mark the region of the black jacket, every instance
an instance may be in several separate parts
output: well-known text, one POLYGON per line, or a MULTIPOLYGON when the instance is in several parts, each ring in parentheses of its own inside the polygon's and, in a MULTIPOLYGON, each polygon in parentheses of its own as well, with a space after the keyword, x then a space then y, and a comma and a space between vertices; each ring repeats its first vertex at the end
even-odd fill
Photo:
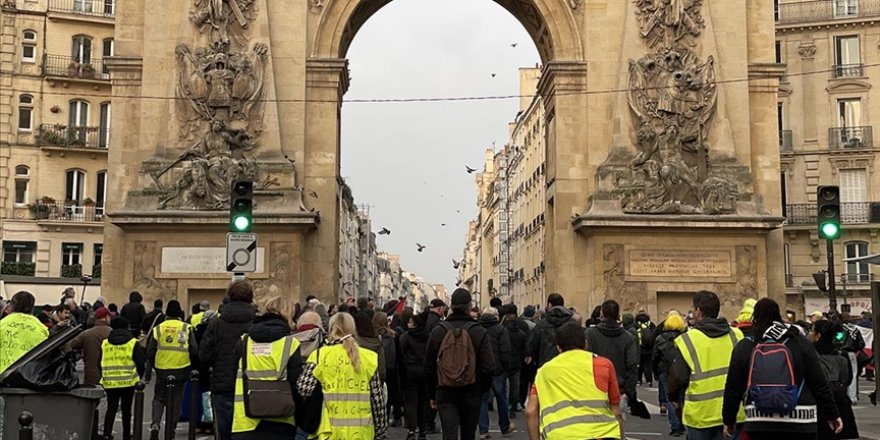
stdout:
MULTIPOLYGON (((791 353, 791 360, 796 384, 804 384, 798 402, 799 407, 818 406, 819 413, 824 417, 818 423, 825 423, 838 417, 838 411, 828 382, 824 375, 819 356, 812 345, 796 328, 777 323, 773 326, 785 335, 778 339, 784 343, 791 353)), ((756 337, 739 341, 733 351, 726 381, 722 414, 725 425, 734 425, 738 411, 748 387, 752 351, 757 346, 756 337)), ((757 432, 780 432, 817 433, 817 423, 796 423, 784 420, 770 422, 766 421, 748 422, 748 409, 745 430, 757 432)), ((771 328, 768 332, 775 330, 771 328)))
POLYGON ((637 397, 636 386, 638 373, 639 351, 635 337, 615 320, 607 319, 596 326, 586 330, 589 351, 610 360, 614 366, 621 392, 632 400, 637 397))
POLYGON ((155 326, 163 322, 165 317, 161 309, 155 308, 145 315, 142 322, 141 329, 142 333, 145 334, 150 331, 155 319, 155 326))
MULTIPOLYGON (((668 374, 675 356, 676 349, 673 341, 682 333, 676 330, 665 331, 654 339, 652 358, 652 370, 658 377, 661 372, 668 374)), ((662 328, 658 326, 658 329, 662 328)))
POLYGON ((498 317, 493 315, 484 314, 479 321, 480 325, 486 328, 495 361, 495 377, 504 374, 512 370, 511 359, 511 345, 507 330, 501 325, 498 317))
POLYGON ((120 311, 120 315, 128 320, 131 329, 135 337, 140 334, 146 314, 143 304, 139 303, 130 302, 125 304, 120 311))
MULTIPOLYGON (((442 320, 441 316, 436 313, 432 311, 429 311, 427 316, 426 331, 430 334, 433 330, 442 320)), ((407 325, 404 322, 403 325, 407 325)))
POLYGON ((425 361, 426 351, 429 335, 424 326, 411 329, 400 336, 400 354, 404 362, 406 373, 406 377, 409 382, 420 382, 425 380, 425 361))
POLYGON ((566 323, 571 322, 576 322, 572 317, 571 311, 562 306, 554 306, 548 310, 545 318, 537 323, 530 336, 528 344, 528 356, 531 357, 538 368, 555 357, 558 353, 556 345, 556 329, 566 323))
MULTIPOLYGON (((680 350, 676 348, 673 353, 673 360, 669 372, 669 378, 667 384, 667 393, 669 400, 674 402, 683 401, 685 391, 689 383, 690 379, 691 371, 680 350)), ((731 330, 730 325, 724 319, 702 318, 690 331, 701 331, 707 336, 714 339, 722 337, 729 338, 728 334, 731 330)))
POLYGON ((522 319, 508 316, 503 325, 507 331, 511 347, 511 360, 510 371, 520 371, 523 365, 525 357, 528 355, 527 348, 529 336, 530 332, 528 326, 522 319))
POLYGON ((247 332, 255 318, 255 310, 252 304, 235 301, 225 305, 221 315, 210 320, 200 343, 199 357, 203 365, 211 369, 211 391, 218 394, 234 395, 236 374, 238 368, 236 353, 230 349, 238 344, 243 334, 247 332))
MULTIPOLYGON (((111 331, 107 339, 108 343, 114 345, 124 345, 134 338, 133 333, 128 329, 116 329, 111 331)), ((134 347, 132 356, 139 376, 143 377, 145 372, 146 353, 144 348, 139 344, 135 344, 134 347)))
MULTIPOLYGON (((468 332, 475 351, 477 380, 475 384, 452 389, 458 392, 467 392, 482 396, 491 386, 496 368, 496 363, 486 329, 479 325, 473 325, 468 332)), ((447 331, 442 325, 438 325, 430 334, 426 348, 425 361, 425 375, 429 399, 435 399, 437 388, 437 358, 442 341, 447 331)), ((468 323, 475 323, 471 317, 464 313, 451 313, 446 320, 453 328, 462 328, 468 323)))

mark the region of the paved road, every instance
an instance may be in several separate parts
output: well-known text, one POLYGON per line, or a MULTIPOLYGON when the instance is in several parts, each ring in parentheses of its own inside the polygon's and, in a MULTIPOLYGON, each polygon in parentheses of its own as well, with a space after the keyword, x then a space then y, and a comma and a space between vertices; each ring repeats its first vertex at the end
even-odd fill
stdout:
MULTIPOLYGON (((629 440, 662 440, 683 439, 668 436, 668 427, 665 416, 660 416, 657 404, 657 389, 644 387, 639 390, 640 396, 646 403, 651 411, 653 417, 649 420, 645 420, 629 417, 626 423, 627 436, 629 440)), ((860 404, 855 407, 855 412, 863 440, 880 440, 880 410, 876 407, 870 405, 867 398, 867 391, 863 391, 860 404)), ((521 431, 507 438, 514 440, 527 440, 528 436, 524 433, 525 425, 524 415, 518 414, 514 422, 521 431)), ((153 386, 150 385, 145 394, 145 424, 144 428, 145 438, 148 434, 149 417, 153 386)), ((502 439, 497 423, 497 418, 494 413, 490 413, 490 420, 494 419, 489 430, 493 440, 502 439)), ((407 432, 402 428, 391 428, 390 439, 395 440, 404 440, 407 432)), ((187 439, 187 425, 182 423, 179 427, 176 439, 182 440, 187 439)), ((117 434, 121 432, 121 424, 117 415, 117 423, 114 428, 117 434)), ((429 440, 440 440, 440 434, 427 436, 429 440)), ((197 440, 213 440, 207 436, 198 436, 197 440)), ((119 434, 115 438, 122 438, 119 434)))

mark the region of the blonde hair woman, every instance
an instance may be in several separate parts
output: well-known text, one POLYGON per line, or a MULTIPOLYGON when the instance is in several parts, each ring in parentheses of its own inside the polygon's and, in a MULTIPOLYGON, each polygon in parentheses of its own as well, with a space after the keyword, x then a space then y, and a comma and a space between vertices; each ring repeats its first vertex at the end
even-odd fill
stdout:
POLYGON ((326 344, 311 354, 297 383, 298 391, 304 399, 309 398, 320 383, 324 398, 320 425, 315 433, 317 439, 328 440, 371 439, 382 440, 387 439, 387 417, 385 409, 385 401, 382 390, 383 385, 377 373, 378 359, 376 353, 360 347, 356 340, 356 332, 354 320, 348 313, 338 313, 329 320, 329 336, 326 344))
POLYGON ((666 408, 666 413, 670 428, 670 434, 676 436, 682 435, 685 429, 675 409, 675 405, 681 406, 682 402, 670 402, 667 397, 666 392, 669 380, 670 371, 676 351, 674 340, 688 329, 683 317, 676 311, 670 311, 663 323, 658 327, 658 331, 662 329, 662 333, 656 338, 652 355, 652 369, 658 378, 661 408, 666 408))

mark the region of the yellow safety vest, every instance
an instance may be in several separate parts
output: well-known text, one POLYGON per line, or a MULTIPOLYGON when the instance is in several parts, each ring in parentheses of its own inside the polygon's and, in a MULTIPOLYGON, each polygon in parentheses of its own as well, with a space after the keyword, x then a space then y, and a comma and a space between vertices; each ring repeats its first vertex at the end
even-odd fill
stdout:
POLYGON ((156 326, 153 331, 153 336, 157 343, 157 352, 154 368, 162 370, 168 370, 181 369, 190 366, 189 345, 189 339, 191 327, 187 324, 177 319, 169 319, 156 326))
POLYGON ((193 327, 197 326, 201 323, 204 316, 204 312, 200 312, 195 314, 191 316, 190 322, 193 327))
POLYGON ((315 438, 323 440, 369 440, 374 438, 374 424, 372 413, 370 383, 378 368, 378 355, 369 349, 358 348, 361 366, 360 371, 355 371, 342 344, 323 347, 313 352, 309 357, 307 362, 316 364, 313 373, 322 386, 324 401, 320 424, 315 438))
POLYGON ((133 357, 133 353, 137 340, 133 338, 126 343, 119 345, 112 344, 107 340, 102 341, 102 348, 101 369, 102 375, 100 383, 106 389, 133 387, 137 384, 139 377, 133 357))
POLYGON ((596 385, 593 367, 594 354, 584 350, 570 350, 561 353, 539 368, 535 381, 540 407, 540 429, 545 440, 570 440, 577 439, 620 438, 620 426, 615 416, 611 410, 608 393, 599 389, 596 385))
POLYGON ((34 316, 22 313, 13 313, 4 318, 0 323, 0 374, 4 371, 11 365, 29 351, 48 338, 48 329, 34 316))
MULTIPOLYGON (((247 375, 250 380, 280 380, 286 378, 288 362, 301 343, 291 335, 277 340, 271 343, 257 343, 248 338, 247 344, 242 353, 247 355, 247 375)), ((235 433, 252 431, 256 429, 261 419, 252 419, 246 415, 244 403, 244 386, 241 371, 241 360, 239 366, 235 387, 234 407, 232 432, 235 433)), ((284 418, 275 418, 266 420, 294 425, 294 416, 284 418)))
MULTIPOLYGON (((675 339, 675 345, 681 353, 691 372, 689 384, 685 394, 685 401, 683 409, 683 425, 703 429, 723 425, 722 412, 724 390, 732 351, 737 342, 743 338, 742 332, 736 328, 731 328, 727 337, 710 338, 701 331, 694 329, 687 332, 675 339)), ((739 423, 746 419, 741 405, 737 417, 739 423)))

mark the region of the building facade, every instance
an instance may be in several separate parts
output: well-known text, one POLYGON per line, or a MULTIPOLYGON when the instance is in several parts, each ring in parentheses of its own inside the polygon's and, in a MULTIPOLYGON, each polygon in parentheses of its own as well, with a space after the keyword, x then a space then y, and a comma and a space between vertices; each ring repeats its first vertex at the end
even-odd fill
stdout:
POLYGON ((103 250, 103 219, 108 192, 107 152, 112 147, 110 74, 104 64, 105 59, 113 55, 116 2, 112 0, 5 0, 0 7, 0 212, 3 249, 2 274, 6 290, 2 295, 6 297, 22 288, 34 292, 38 302, 55 302, 66 285, 79 284, 81 276, 90 275, 95 279, 87 292, 87 299, 99 295, 103 250))
POLYGON ((834 244, 837 292, 845 293, 854 314, 870 307, 870 282, 875 278, 870 265, 841 261, 880 252, 880 174, 876 167, 880 145, 873 141, 873 128, 880 125, 880 91, 874 86, 880 74, 880 54, 877 50, 877 41, 880 34, 880 0, 827 0, 799 1, 777 0, 774 15, 776 26, 776 61, 787 66, 780 84, 777 111, 785 225, 784 264, 787 308, 800 317, 815 310, 827 310, 828 300, 818 288, 811 274, 827 267, 826 244, 817 235, 817 187, 821 185, 840 185, 842 207, 842 235, 834 244))

